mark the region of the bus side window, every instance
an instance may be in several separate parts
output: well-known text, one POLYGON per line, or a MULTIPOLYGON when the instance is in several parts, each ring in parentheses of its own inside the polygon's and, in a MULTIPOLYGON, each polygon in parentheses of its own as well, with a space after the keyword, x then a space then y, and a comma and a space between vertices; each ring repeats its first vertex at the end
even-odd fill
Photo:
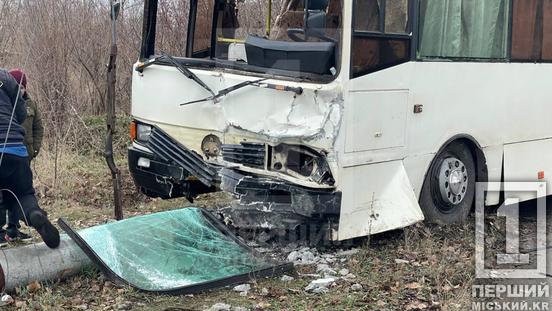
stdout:
POLYGON ((362 31, 374 31, 378 32, 381 31, 380 26, 380 4, 381 0, 356 0, 354 7, 355 16, 354 23, 354 29, 362 31))
POLYGON ((538 0, 513 0, 513 6, 512 29, 512 44, 511 59, 521 61, 552 61, 552 1, 538 0))
POLYGON ((353 41, 352 39, 351 72, 351 78, 360 76, 405 62, 410 59, 410 40, 408 20, 408 0, 354 0, 353 41))
MULTIPOLYGON (((487 59, 506 59, 508 44, 508 20, 510 0, 489 0, 467 1, 445 0, 420 0, 419 45, 419 57, 424 58, 464 58, 487 59)), ((523 2, 528 0, 519 0, 523 2)))

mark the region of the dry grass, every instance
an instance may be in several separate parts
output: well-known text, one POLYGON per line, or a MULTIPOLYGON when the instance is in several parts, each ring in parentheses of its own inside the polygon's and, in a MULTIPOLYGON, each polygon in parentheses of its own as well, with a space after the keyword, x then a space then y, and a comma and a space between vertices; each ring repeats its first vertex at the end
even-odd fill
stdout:
MULTIPOLYGON (((473 245, 473 225, 442 227, 420 225, 376 236, 360 245, 361 251, 340 265, 357 276, 351 281, 340 281, 326 294, 321 295, 305 293, 303 289, 311 279, 298 277, 292 282, 284 283, 276 279, 266 279, 252 280, 252 290, 246 298, 229 289, 222 289, 192 296, 162 296, 139 293, 129 288, 116 288, 94 269, 85 271, 80 275, 66 281, 43 285, 40 289, 32 292, 23 287, 14 295, 19 310, 115 310, 128 308, 134 310, 202 310, 218 302, 222 302, 251 309, 288 310, 466 310, 470 304, 471 286, 474 282, 473 245), (363 290, 358 292, 351 291, 350 286, 354 283, 362 284, 363 290), (261 293, 261 288, 267 288, 270 293, 264 297, 261 293), (409 263, 396 263, 396 259, 406 259, 409 263)), ((54 218, 63 217, 77 227, 86 227, 105 222, 112 217, 110 175, 101 157, 82 156, 69 152, 61 152, 56 181, 54 175, 53 157, 45 151, 37 160, 35 166, 35 181, 42 207, 54 218)), ((123 171, 125 195, 125 213, 127 217, 192 205, 182 199, 167 201, 150 199, 135 191, 123 157, 118 162, 123 171)), ((218 203, 225 198, 216 194, 200 198, 195 205, 208 206, 218 203)), ((315 267, 298 267, 296 272, 305 273, 314 272, 315 267)))

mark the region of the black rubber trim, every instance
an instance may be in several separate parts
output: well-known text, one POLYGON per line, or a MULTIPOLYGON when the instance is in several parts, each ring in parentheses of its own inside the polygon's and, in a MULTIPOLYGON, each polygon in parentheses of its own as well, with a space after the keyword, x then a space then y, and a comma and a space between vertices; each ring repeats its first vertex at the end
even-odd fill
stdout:
MULTIPOLYGON (((198 69, 211 70, 215 69, 224 71, 230 73, 260 77, 260 78, 284 80, 284 81, 307 82, 307 83, 314 82, 324 84, 330 83, 336 79, 337 75, 335 76, 328 74, 322 75, 311 73, 292 71, 255 66, 239 62, 231 61, 220 59, 211 59, 189 58, 175 57, 176 60, 183 65, 192 69, 198 69)), ((159 57, 156 58, 152 56, 147 62, 146 67, 154 64, 164 66, 169 66, 173 67, 175 66, 159 57)), ((136 69, 140 72, 144 67, 136 69)), ((194 57, 200 57, 195 55, 194 55, 194 57)))
MULTIPOLYGON (((174 288, 169 290, 147 290, 136 286, 122 278, 110 269, 105 263, 86 242, 64 219, 60 218, 57 223, 68 235, 83 251, 107 278, 115 284, 122 286, 130 286, 139 291, 143 292, 160 294, 177 295, 194 294, 230 285, 247 282, 257 278, 275 276, 293 270, 293 264, 288 262, 286 263, 281 263, 265 257, 263 259, 273 265, 272 267, 253 271, 249 273, 241 274, 186 286, 174 288)), ((209 220, 212 225, 225 235, 256 257, 260 257, 259 253, 247 245, 228 229, 222 222, 209 212, 203 209, 200 209, 205 218, 209 220)))
POLYGON ((141 45, 140 52, 140 60, 146 60, 150 58, 154 53, 155 47, 156 27, 157 21, 157 16, 158 0, 145 0, 144 5, 142 31, 141 45))

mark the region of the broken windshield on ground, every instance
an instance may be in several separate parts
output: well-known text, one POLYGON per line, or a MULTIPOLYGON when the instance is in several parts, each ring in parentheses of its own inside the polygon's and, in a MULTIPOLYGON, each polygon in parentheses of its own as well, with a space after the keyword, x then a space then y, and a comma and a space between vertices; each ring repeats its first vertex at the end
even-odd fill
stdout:
POLYGON ((245 281, 254 276, 266 276, 285 271, 292 267, 288 264, 280 264, 258 257, 245 245, 241 243, 219 222, 209 213, 199 208, 186 208, 178 210, 147 215, 85 229, 78 232, 73 231, 63 220, 59 222, 67 232, 108 277, 117 283, 128 284, 140 290, 173 293, 189 293, 245 281))

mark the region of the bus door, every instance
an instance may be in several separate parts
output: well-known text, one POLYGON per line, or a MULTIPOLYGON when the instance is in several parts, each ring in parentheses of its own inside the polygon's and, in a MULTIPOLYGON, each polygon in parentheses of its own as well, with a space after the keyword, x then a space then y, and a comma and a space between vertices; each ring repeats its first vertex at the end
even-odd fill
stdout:
POLYGON ((350 80, 347 90, 345 108, 345 133, 344 153, 341 165, 342 171, 343 198, 338 235, 340 239, 371 234, 406 226, 424 219, 401 160, 406 152, 406 130, 408 114, 412 112, 409 102, 409 67, 413 64, 405 64, 410 60, 411 50, 411 41, 409 17, 409 1, 363 0, 353 0, 353 34, 351 50, 350 80))

